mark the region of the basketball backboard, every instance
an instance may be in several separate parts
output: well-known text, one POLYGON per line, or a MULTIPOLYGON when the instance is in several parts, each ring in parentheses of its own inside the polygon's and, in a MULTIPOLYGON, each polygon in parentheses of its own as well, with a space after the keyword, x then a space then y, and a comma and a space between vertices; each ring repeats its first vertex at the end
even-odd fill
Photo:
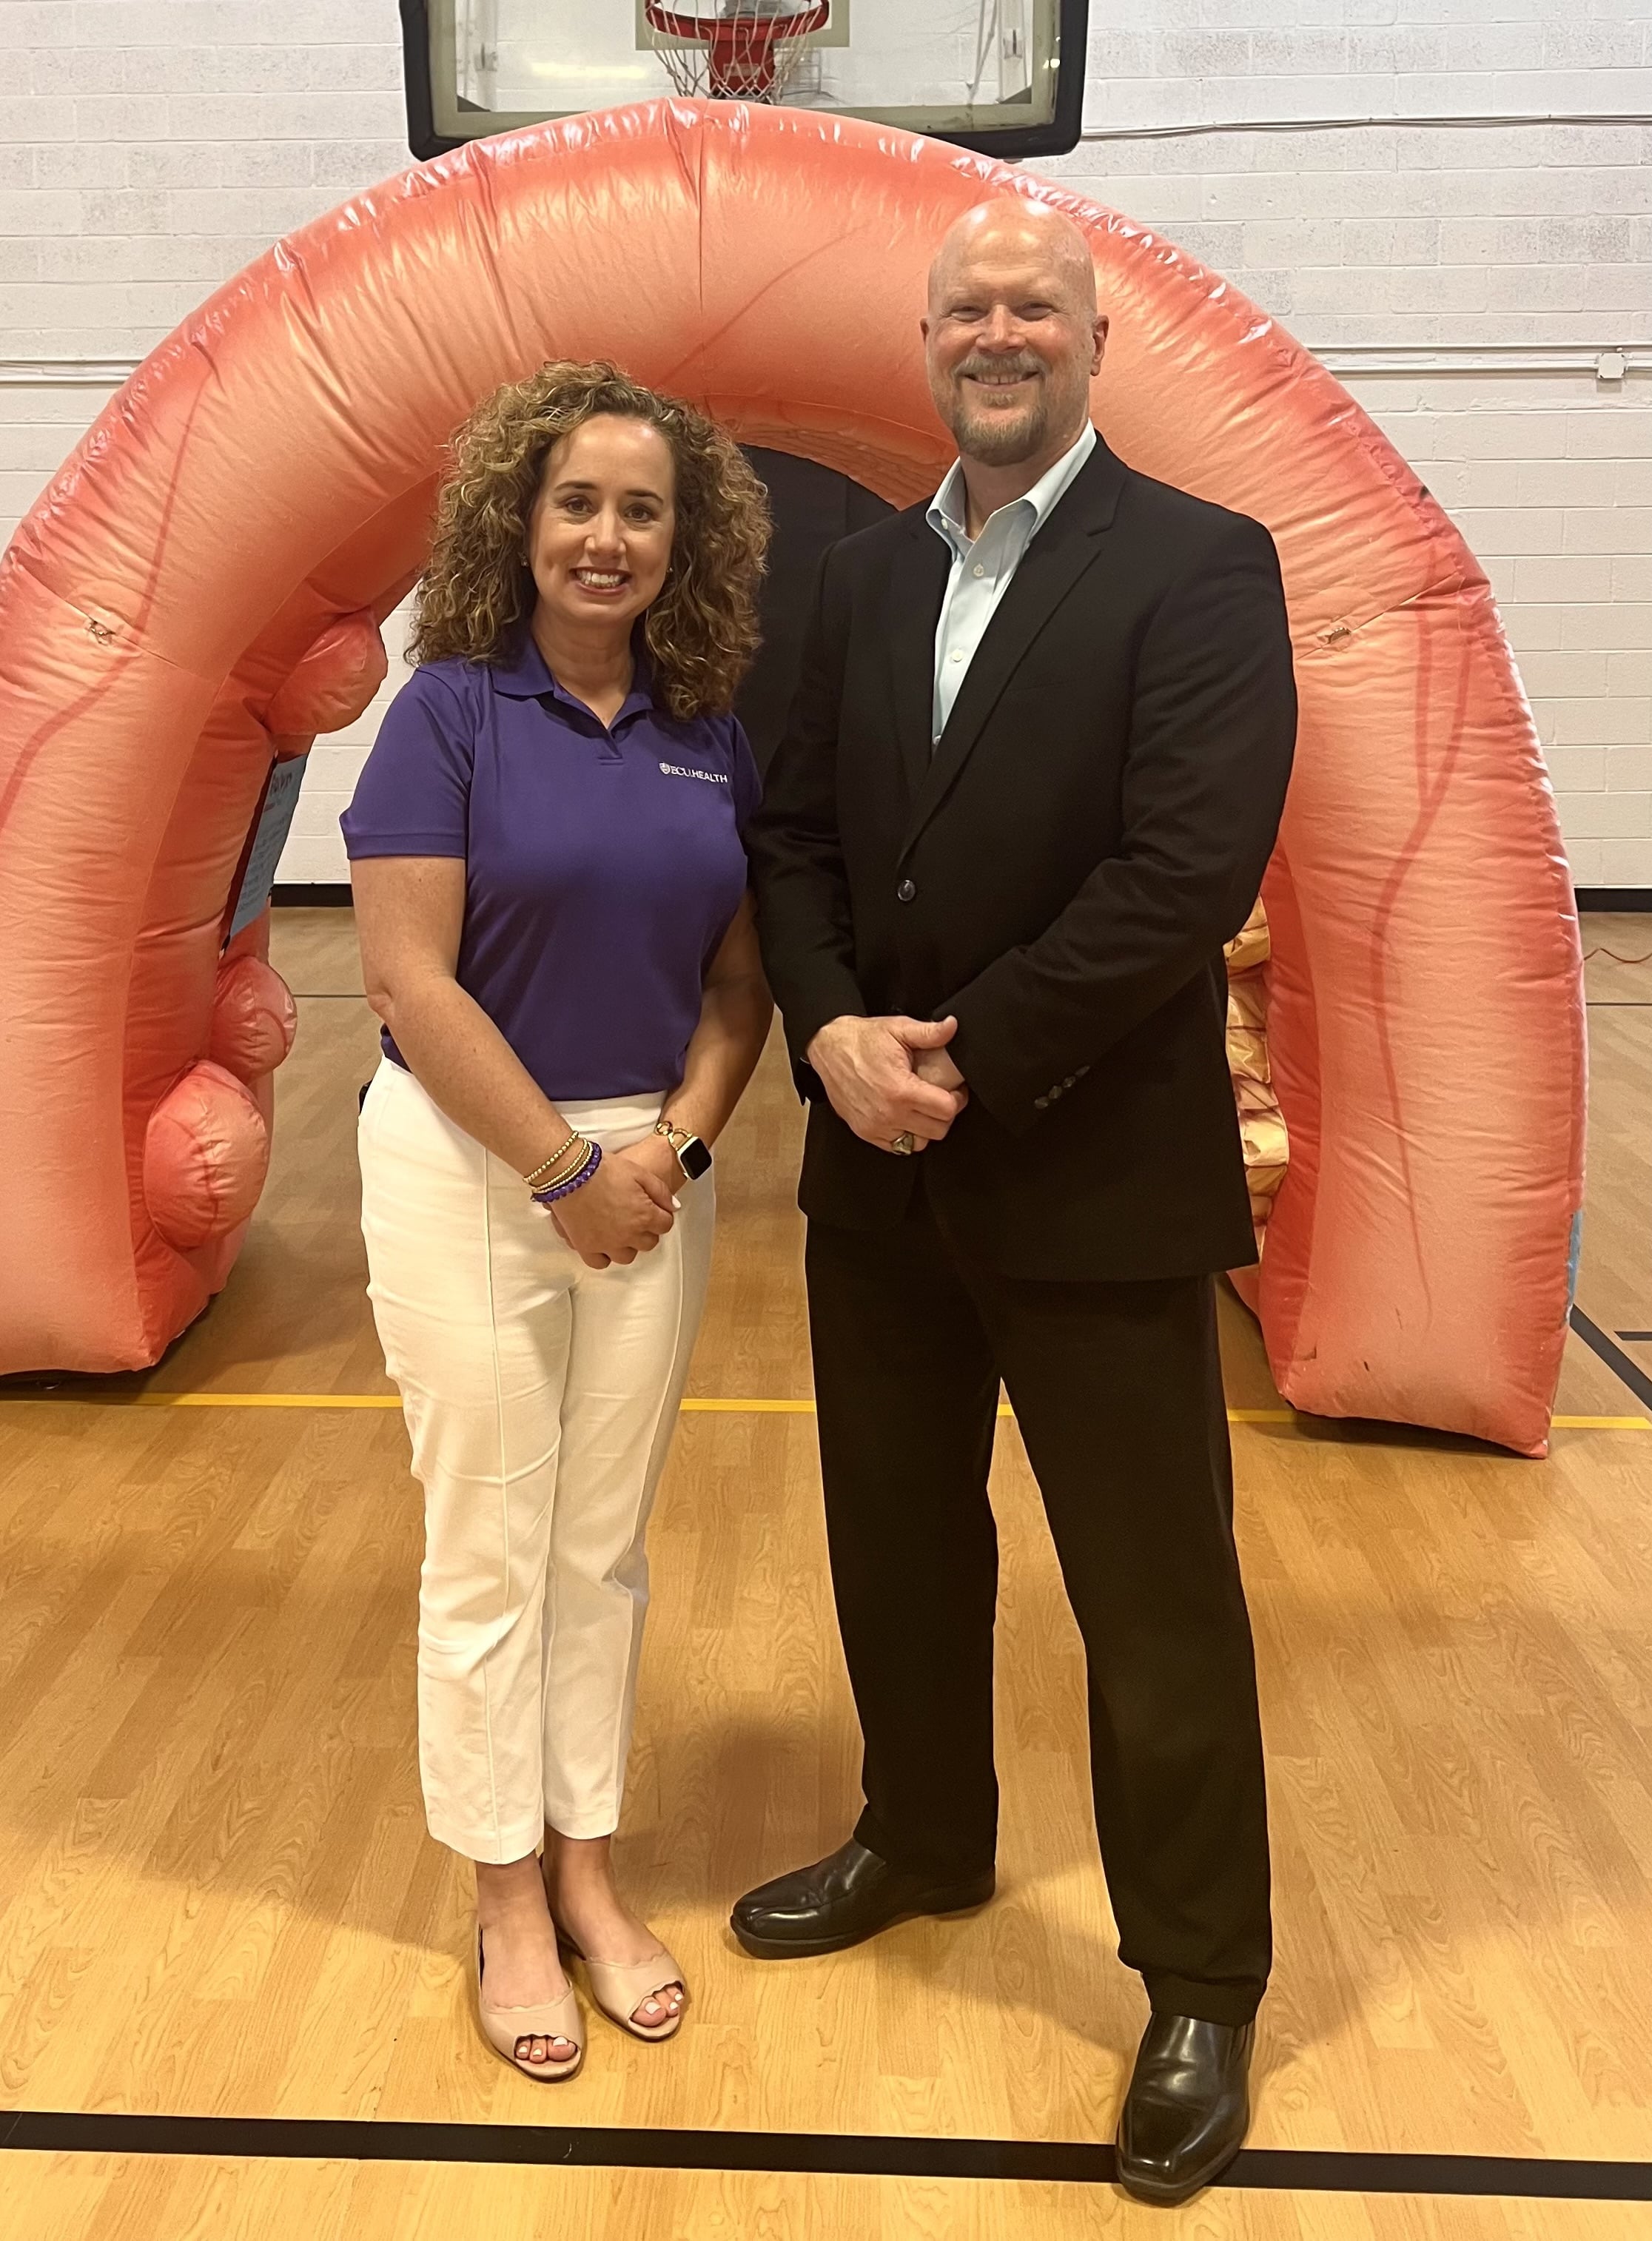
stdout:
POLYGON ((402 0, 411 144, 416 156, 431 157, 478 137, 575 113, 660 97, 686 85, 716 97, 770 97, 791 106, 866 117, 1011 159, 1070 150, 1080 131, 1088 0, 402 0))

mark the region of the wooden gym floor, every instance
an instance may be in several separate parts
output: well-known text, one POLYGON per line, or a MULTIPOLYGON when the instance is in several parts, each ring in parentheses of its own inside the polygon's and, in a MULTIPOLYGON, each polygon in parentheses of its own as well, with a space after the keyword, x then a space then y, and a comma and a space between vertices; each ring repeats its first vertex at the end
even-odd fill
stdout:
MULTIPOLYGON (((1651 1369, 1651 1301, 1646 1247, 1652 1207, 1652 967, 1594 961, 1594 1156, 1580 1306, 1632 1364, 1629 1385, 1575 1338, 1559 1403, 1568 1418, 1545 1464, 1384 1427, 1308 1427, 1282 1412, 1247 1318, 1224 1305, 1245 1560, 1260 1642, 1276 1857, 1280 1961, 1261 2027, 1255 2149, 1352 2152, 1361 2163, 1263 2158, 1180 2214, 1137 2209, 1074 2158, 1072 2179, 960 2177, 933 2142, 1105 2143, 1143 2010, 1116 1962, 1087 1803, 1079 1650, 1014 1427, 1003 1425, 994 1488, 1007 1549, 1001 1633, 1002 1896, 975 1919, 905 1926, 855 1956, 764 1968, 732 1947, 724 1916, 741 1888, 839 1842, 855 1810, 857 1744, 826 1592, 792 1192, 799 1120, 774 1048, 720 1158, 723 1215, 713 1299, 653 1537, 657 1581, 622 1849, 626 1881, 690 1969, 697 2004, 671 2050, 640 2047, 595 2018, 585 2074, 554 2091, 518 2078, 483 2049, 468 2016, 465 1879, 423 1831, 411 1741, 418 1505, 364 1299, 352 1141, 356 1090, 375 1060, 347 912, 278 913, 275 958, 300 996, 301 1038, 281 1078, 275 1171, 228 1293, 149 1378, 0 1388, 0 2232, 10 2241, 180 2241, 204 2235, 325 2241, 659 2236, 661 2241, 1059 2241, 1087 2234, 1600 2241, 1652 2231, 1652 2201, 1587 2199, 1612 2173, 1556 2174, 1538 2158, 1629 2164, 1652 2154, 1652 1413, 1631 1385, 1651 1369), (674 2170, 659 2131, 882 2137, 894 2176, 853 2139, 801 2144, 802 2171, 765 2171, 762 2144, 727 2140, 728 2169, 674 2170), (41 2111, 323 2121, 273 2144, 226 2124, 191 2137, 25 2127, 41 2111), (491 2128, 395 2134, 392 2158, 324 2120, 491 2128), (580 2128, 546 2168, 505 2127, 580 2128), (1522 2172, 1394 2158, 1526 2158, 1522 2172)), ((1589 940, 1635 957, 1652 949, 1652 918, 1590 921, 1589 940)))

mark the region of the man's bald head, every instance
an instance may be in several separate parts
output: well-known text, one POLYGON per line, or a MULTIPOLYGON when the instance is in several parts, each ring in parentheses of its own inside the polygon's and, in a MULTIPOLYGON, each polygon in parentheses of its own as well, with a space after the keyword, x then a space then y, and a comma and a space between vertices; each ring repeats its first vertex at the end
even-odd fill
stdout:
POLYGON ((1007 195, 967 211, 947 231, 931 265, 923 331, 932 397, 966 459, 990 468, 1051 465, 1079 436, 1088 413, 1088 383, 1100 364, 1107 322, 1098 314, 1094 271, 1086 236, 1070 218, 1047 205, 1007 195))
POLYGON ((971 262, 1037 261, 1060 280, 1064 295, 1073 311, 1093 322, 1098 311, 1095 276, 1087 237, 1072 218, 1048 205, 1007 196, 968 210, 948 231, 932 261, 928 277, 928 304, 933 316, 938 297, 971 262))

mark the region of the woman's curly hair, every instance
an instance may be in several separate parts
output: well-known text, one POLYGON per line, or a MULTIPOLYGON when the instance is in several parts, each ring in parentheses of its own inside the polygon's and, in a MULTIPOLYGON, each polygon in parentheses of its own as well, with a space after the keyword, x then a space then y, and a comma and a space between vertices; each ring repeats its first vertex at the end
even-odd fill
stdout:
POLYGON ((431 555, 418 592, 408 659, 419 663, 456 657, 486 665, 502 658, 536 601, 534 581, 525 556, 530 519, 550 449, 586 419, 600 413, 634 418, 660 429, 675 464, 675 535, 665 582, 643 619, 658 699, 679 719, 726 709, 758 647, 757 596, 772 529, 764 488, 734 442, 695 408, 633 382, 609 363, 549 362, 527 379, 504 386, 476 409, 453 438, 451 465, 440 487, 431 555))

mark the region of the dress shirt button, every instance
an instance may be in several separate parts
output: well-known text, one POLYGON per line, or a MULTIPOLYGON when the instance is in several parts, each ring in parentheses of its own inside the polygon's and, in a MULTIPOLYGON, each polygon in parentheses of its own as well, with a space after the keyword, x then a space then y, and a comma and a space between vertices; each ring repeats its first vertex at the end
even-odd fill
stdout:
POLYGON ((954 649, 951 654, 950 659, 954 664, 961 662, 964 659, 964 653, 962 649, 954 649))
POLYGON ((897 890, 897 900, 903 904, 909 903, 915 900, 917 891, 914 882, 909 878, 902 880, 897 890))
POLYGON ((1035 1109, 1041 1111, 1047 1109, 1049 1100, 1047 1097, 1040 1095, 1033 1100, 1035 1109))
POLYGON ((985 573, 984 565, 976 564, 973 570, 973 576, 978 579, 983 577, 985 573))

